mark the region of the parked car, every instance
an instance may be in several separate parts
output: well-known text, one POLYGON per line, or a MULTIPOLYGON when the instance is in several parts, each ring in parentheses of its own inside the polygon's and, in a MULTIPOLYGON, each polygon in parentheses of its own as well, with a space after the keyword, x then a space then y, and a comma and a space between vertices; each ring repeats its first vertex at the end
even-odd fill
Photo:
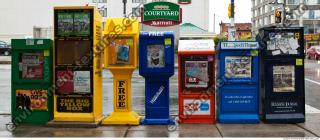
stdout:
POLYGON ((5 42, 4 41, 0 41, 0 55, 4 55, 7 56, 11 54, 11 46, 9 45, 5 42))

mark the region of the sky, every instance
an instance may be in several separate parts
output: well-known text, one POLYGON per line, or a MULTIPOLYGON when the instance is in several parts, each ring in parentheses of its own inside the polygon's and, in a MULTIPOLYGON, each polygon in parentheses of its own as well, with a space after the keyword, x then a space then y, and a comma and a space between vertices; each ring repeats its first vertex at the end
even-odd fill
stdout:
MULTIPOLYGON (((209 27, 209 31, 212 32, 213 32, 214 18, 213 19, 215 13, 215 33, 220 33, 220 29, 219 24, 221 21, 230 23, 230 20, 227 15, 228 13, 228 4, 232 1, 230 0, 209 0, 210 4, 209 10, 210 8, 209 18, 210 16, 209 22, 210 26, 209 27)), ((235 22, 238 23, 251 22, 251 6, 252 8, 251 0, 235 0, 235 22)))

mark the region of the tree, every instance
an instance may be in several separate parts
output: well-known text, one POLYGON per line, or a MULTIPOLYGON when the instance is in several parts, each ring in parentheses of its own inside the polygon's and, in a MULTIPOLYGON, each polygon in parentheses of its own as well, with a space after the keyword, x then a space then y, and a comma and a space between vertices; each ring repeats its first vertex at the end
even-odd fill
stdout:
POLYGON ((225 36, 224 36, 218 35, 220 36, 216 36, 212 39, 214 39, 215 46, 218 46, 218 43, 221 41, 226 41, 229 39, 225 36))

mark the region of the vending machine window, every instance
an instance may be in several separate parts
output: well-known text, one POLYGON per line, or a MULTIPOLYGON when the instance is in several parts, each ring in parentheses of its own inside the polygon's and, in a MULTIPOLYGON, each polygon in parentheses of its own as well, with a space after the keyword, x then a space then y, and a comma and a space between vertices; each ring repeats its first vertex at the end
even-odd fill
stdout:
POLYGON ((70 36, 72 34, 73 30, 73 13, 67 12, 62 12, 57 14, 58 20, 57 18, 58 33, 56 33, 60 36, 70 36))
POLYGON ((225 59, 225 77, 228 78, 251 78, 252 66, 252 60, 251 56, 226 56, 225 59))
POLYGON ((186 61, 185 64, 185 85, 187 88, 191 88, 193 87, 198 88, 196 87, 206 88, 208 85, 209 80, 208 73, 208 62, 206 61, 186 61))
POLYGON ((133 46, 133 38, 131 37, 118 37, 111 42, 110 41, 109 48, 108 48, 110 53, 107 55, 111 55, 110 56, 108 60, 109 65, 114 66, 128 65, 132 65, 134 60, 129 58, 133 58, 129 56, 134 54, 133 49, 131 49, 133 46))
POLYGON ((209 80, 212 79, 214 75, 211 71, 213 71, 213 67, 214 63, 213 56, 200 55, 198 54, 199 55, 181 57, 180 65, 185 67, 180 67, 181 71, 184 71, 184 74, 181 75, 181 79, 184 79, 180 81, 181 85, 184 90, 183 94, 201 94, 203 90, 204 91, 213 90, 212 83, 213 85, 213 80, 209 80))
POLYGON ((57 40, 56 43, 56 49, 58 53, 56 58, 57 60, 57 65, 91 65, 92 61, 91 62, 92 56, 91 57, 92 51, 90 48, 92 48, 91 45, 91 41, 87 40, 57 40))
POLYGON ((19 73, 19 75, 20 79, 29 80, 42 80, 44 77, 44 57, 43 53, 20 53, 19 73))
POLYGON ((148 60, 147 66, 150 68, 160 68, 165 67, 165 56, 164 45, 148 45, 147 48, 147 62, 148 60))
POLYGON ((74 27, 73 25, 74 31, 74 35, 81 36, 86 36, 90 35, 90 13, 78 12, 76 13, 74 13, 74 27))
POLYGON ((295 91, 295 66, 293 65, 285 65, 287 66, 281 65, 283 66, 277 65, 279 66, 273 66, 273 92, 280 93, 294 93, 295 91))

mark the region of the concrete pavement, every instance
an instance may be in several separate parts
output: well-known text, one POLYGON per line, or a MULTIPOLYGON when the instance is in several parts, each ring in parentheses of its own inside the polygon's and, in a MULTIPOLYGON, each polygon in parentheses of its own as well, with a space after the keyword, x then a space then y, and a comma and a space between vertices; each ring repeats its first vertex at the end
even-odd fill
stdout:
POLYGON ((0 115, 0 137, 308 137, 319 138, 320 134, 320 128, 319 130, 320 122, 320 113, 313 113, 306 116, 307 120, 305 123, 297 124, 266 124, 262 122, 258 124, 188 124, 181 124, 174 126, 153 125, 127 126, 102 126, 95 128, 57 128, 45 126, 25 125, 20 125, 13 131, 8 131, 5 124, 10 121, 10 116, 6 115, 0 115))

